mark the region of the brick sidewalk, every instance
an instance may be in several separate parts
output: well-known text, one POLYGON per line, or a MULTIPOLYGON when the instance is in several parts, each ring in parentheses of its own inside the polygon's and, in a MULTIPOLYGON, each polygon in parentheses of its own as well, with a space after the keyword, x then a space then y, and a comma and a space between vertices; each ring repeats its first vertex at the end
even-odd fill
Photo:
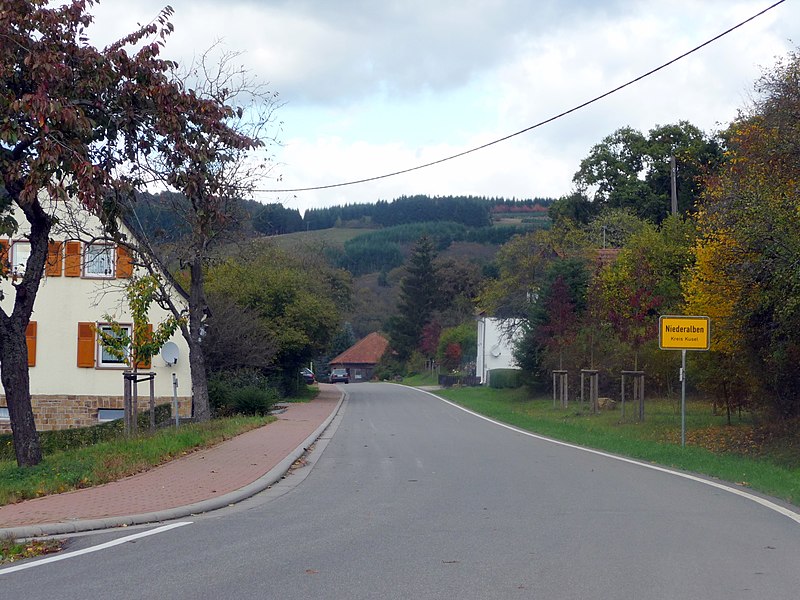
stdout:
POLYGON ((5 528, 52 523, 100 519, 161 511, 189 505, 221 496, 252 483, 267 473, 287 457, 327 420, 338 404, 341 394, 335 386, 320 384, 321 393, 311 402, 290 404, 286 412, 278 416, 278 421, 228 440, 211 448, 198 451, 140 474, 99 486, 25 501, 0 508, 0 528, 5 528))

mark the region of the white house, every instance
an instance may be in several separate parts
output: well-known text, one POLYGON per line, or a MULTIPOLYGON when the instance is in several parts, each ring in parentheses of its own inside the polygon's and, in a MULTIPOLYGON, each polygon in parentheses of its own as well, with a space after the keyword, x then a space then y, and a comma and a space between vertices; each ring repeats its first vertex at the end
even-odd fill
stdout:
MULTIPOLYGON (((86 242, 78 240, 75 213, 59 217, 61 231, 53 230, 45 276, 40 285, 27 333, 31 398, 37 429, 46 430, 85 426, 123 416, 123 372, 128 366, 108 352, 98 341, 96 331, 107 326, 107 316, 126 327, 133 327, 125 296, 125 285, 136 272, 127 250, 108 241, 86 242)), ((173 372, 177 375, 180 416, 189 416, 191 412, 191 385, 187 344, 178 330, 172 337, 172 350, 177 349, 177 363, 169 364, 159 356, 154 357, 151 365, 140 366, 140 370, 155 373, 154 392, 157 403, 173 402, 173 372)), ((3 298, 0 303, 8 313, 12 309, 14 294, 11 285, 14 273, 23 272, 31 246, 24 236, 26 221, 19 213, 20 232, 12 238, 0 238, 0 256, 6 275, 0 281, 3 298)), ((84 213, 79 213, 83 240, 87 231, 101 238, 100 221, 84 213)), ((10 430, 5 393, 0 383, 0 432, 10 430)), ((150 307, 149 322, 157 325, 168 317, 168 312, 154 304, 150 307)), ((139 407, 143 409, 149 395, 149 383, 139 385, 139 407)), ((61 203, 54 212, 70 210, 61 203)))
POLYGON ((484 315, 478 316, 476 374, 480 378, 483 385, 488 384, 488 372, 494 369, 509 368, 515 368, 516 364, 513 357, 513 347, 521 332, 518 326, 518 321, 488 317, 484 315))

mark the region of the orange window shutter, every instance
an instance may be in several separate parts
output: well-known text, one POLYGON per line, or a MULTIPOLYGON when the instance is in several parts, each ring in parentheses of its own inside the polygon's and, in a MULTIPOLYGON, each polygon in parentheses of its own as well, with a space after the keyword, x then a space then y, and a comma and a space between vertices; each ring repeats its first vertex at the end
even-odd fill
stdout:
POLYGON ((80 277, 81 273, 81 242, 77 241, 68 241, 66 244, 66 249, 64 271, 65 276, 72 277, 80 277))
MULTIPOLYGON (((151 359, 147 359, 146 361, 141 361, 137 362, 137 368, 142 369, 150 369, 152 365, 151 359)), ((146 341, 150 341, 152 338, 153 328, 153 324, 148 324, 147 327, 146 341)))
POLYGON ((48 253, 46 265, 46 276, 53 276, 57 277, 62 275, 62 266, 63 246, 62 242, 48 242, 48 253))
POLYGON ((116 278, 131 278, 133 274, 133 265, 131 259, 130 251, 125 246, 117 246, 116 269, 116 278))
POLYGON ((5 275, 9 270, 9 240, 0 240, 0 274, 5 275))
POLYGON ((78 322, 78 328, 77 351, 77 367, 88 368, 94 367, 95 359, 95 324, 90 322, 78 322))
POLYGON ((37 330, 37 323, 34 321, 30 321, 26 330, 26 337, 28 357, 28 367, 34 367, 36 363, 36 352, 37 330))

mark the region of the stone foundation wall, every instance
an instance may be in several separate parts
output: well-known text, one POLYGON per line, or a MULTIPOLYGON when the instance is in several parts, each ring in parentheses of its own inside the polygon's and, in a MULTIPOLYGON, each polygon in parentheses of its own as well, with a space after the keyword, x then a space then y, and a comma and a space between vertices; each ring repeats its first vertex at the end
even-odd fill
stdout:
MULTIPOLYGON (((124 409, 124 401, 122 396, 81 396, 59 395, 57 396, 32 396, 31 399, 37 430, 42 431, 84 427, 98 424, 98 409, 104 408, 115 409, 124 409)), ((178 397, 179 413, 180 417, 191 417, 191 397, 178 397)), ((149 407, 149 396, 138 396, 138 411, 146 411, 149 407)), ((11 431, 9 420, 0 420, 0 433, 6 433, 11 431)), ((156 404, 172 404, 172 397, 155 397, 156 404)), ((7 407, 5 397, 0 395, 0 407, 7 407)))

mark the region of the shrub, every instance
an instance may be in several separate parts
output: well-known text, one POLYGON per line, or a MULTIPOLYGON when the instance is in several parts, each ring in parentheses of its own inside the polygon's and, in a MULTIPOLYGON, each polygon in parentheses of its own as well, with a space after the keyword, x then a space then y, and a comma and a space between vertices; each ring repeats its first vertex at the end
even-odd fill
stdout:
POLYGON ((389 351, 387 351, 376 366, 373 373, 374 377, 379 380, 392 380, 405 374, 405 367, 403 363, 399 361, 393 353, 389 351))
POLYGON ((440 334, 437 352, 437 359, 444 364, 447 359, 447 353, 448 347, 452 344, 459 345, 461 354, 458 358, 458 363, 447 368, 452 369, 459 368, 462 357, 467 357, 474 358, 477 354, 477 325, 474 320, 468 321, 457 326, 444 329, 440 334))
POLYGON ((406 366, 406 373, 409 375, 419 374, 425 372, 426 363, 426 359, 420 352, 415 350, 408 359, 406 366))
POLYGON ((451 342, 446 346, 442 360, 443 367, 449 371, 454 371, 460 368, 462 356, 462 349, 459 343, 451 342))
POLYGON ((496 389, 505 388, 517 388, 522 386, 522 371, 518 369, 494 369, 489 371, 488 380, 489 378, 489 386, 496 389))
POLYGON ((231 396, 233 412, 240 415, 249 416, 265 416, 279 399, 277 392, 271 388, 261 388, 253 386, 234 389, 231 396))
POLYGON ((273 382, 266 376, 259 371, 252 369, 242 369, 234 371, 216 373, 209 377, 209 400, 214 415, 218 417, 230 416, 235 414, 246 415, 262 415, 267 413, 276 402, 280 400, 280 395, 273 382))

